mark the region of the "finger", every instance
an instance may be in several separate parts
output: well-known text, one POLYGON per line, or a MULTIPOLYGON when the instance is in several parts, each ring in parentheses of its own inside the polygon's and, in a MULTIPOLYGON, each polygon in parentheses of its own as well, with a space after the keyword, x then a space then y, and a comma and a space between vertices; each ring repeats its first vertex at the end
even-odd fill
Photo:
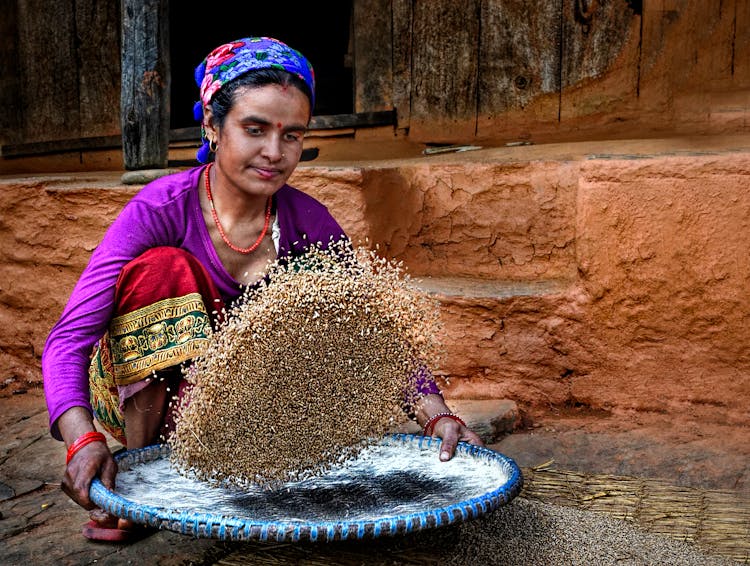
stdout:
POLYGON ((484 443, 479 436, 475 432, 463 426, 460 437, 460 440, 468 442, 470 444, 480 446, 484 446, 484 443))
POLYGON ((82 466, 78 465, 75 469, 72 498, 80 505, 86 509, 89 510, 95 507, 89 496, 89 491, 92 479, 96 474, 96 468, 90 465, 82 466))
POLYGON ((448 461, 454 456, 456 446, 456 442, 448 439, 443 439, 440 455, 439 457, 441 461, 448 461))
POLYGON ((81 497, 80 482, 80 474, 79 467, 75 461, 73 461, 67 466, 61 485, 61 487, 64 492, 69 497, 78 504, 87 508, 81 497))
POLYGON ((102 468, 102 470, 100 478, 103 484, 108 490, 113 491, 115 488, 115 480, 118 469, 116 464, 113 459, 107 460, 102 468))
POLYGON ((78 473, 75 478, 74 483, 73 481, 71 492, 67 494, 78 504, 88 510, 92 509, 96 506, 91 501, 89 497, 89 489, 93 476, 89 476, 88 474, 78 473))
POLYGON ((61 483, 61 488, 66 495, 75 501, 74 495, 73 482, 72 478, 66 469, 63 479, 61 483))
POLYGON ((442 434, 440 434, 442 441, 439 459, 442 461, 448 461, 453 457, 458 440, 458 431, 455 423, 451 423, 451 425, 443 427, 442 434))

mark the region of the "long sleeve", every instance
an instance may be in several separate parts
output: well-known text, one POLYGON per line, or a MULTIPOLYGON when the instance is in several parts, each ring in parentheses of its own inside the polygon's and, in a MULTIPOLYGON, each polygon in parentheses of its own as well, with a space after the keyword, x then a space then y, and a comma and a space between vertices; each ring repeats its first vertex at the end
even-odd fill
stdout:
POLYGON ((168 240, 168 226, 160 216, 159 211, 136 199, 129 202, 106 233, 79 279, 58 322, 54 325, 47 339, 42 357, 42 372, 53 437, 59 438, 56 422, 58 417, 69 408, 76 406, 90 407, 88 381, 88 367, 93 346, 105 332, 112 315, 115 285, 122 268, 130 261, 151 247, 165 244, 168 240))

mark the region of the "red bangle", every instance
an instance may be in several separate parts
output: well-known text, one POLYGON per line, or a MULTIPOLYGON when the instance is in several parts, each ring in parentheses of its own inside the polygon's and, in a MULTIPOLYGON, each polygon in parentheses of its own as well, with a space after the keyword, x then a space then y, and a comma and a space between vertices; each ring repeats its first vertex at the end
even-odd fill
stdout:
POLYGON ((104 442, 106 445, 106 438, 103 433, 96 431, 90 431, 78 437, 69 447, 67 451, 66 464, 67 465, 77 452, 81 450, 85 446, 93 442, 104 442))
POLYGON ((466 423, 459 417, 453 413, 447 412, 439 413, 432 416, 427 422, 424 427, 423 436, 431 436, 433 431, 434 427, 439 420, 443 418, 448 418, 460 423, 461 425, 466 426, 466 423))

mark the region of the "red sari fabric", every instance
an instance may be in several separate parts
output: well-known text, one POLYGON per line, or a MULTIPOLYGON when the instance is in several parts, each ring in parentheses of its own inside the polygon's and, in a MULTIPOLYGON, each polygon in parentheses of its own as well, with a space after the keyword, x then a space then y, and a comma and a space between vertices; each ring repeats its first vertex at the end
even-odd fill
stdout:
MULTIPOLYGON (((125 400, 147 386, 158 372, 177 367, 201 353, 207 344, 215 323, 220 320, 224 307, 219 291, 202 264, 190 253, 175 247, 159 247, 150 249, 124 267, 116 283, 115 296, 115 310, 107 332, 100 340, 94 352, 89 369, 89 380, 92 406, 97 419, 108 432, 121 443, 125 444, 125 425, 122 409, 125 400)), ((171 414, 166 420, 171 421, 171 414)))

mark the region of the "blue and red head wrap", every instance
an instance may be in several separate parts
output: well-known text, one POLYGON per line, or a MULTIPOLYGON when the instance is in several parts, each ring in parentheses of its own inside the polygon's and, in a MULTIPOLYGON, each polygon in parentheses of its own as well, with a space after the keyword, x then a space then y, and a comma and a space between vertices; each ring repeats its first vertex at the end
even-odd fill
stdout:
MULTIPOLYGON (((195 70, 195 80, 200 90, 200 100, 194 104, 194 118, 201 122, 203 118, 203 107, 210 104, 214 96, 225 84, 250 71, 262 69, 280 69, 296 75, 306 83, 311 93, 311 108, 314 107, 315 87, 314 71, 307 59, 299 52, 279 40, 265 37, 252 37, 237 40, 220 46, 213 50, 195 70)), ((197 152, 197 159, 204 163, 208 161, 209 149, 208 141, 204 138, 202 147, 197 152)))

